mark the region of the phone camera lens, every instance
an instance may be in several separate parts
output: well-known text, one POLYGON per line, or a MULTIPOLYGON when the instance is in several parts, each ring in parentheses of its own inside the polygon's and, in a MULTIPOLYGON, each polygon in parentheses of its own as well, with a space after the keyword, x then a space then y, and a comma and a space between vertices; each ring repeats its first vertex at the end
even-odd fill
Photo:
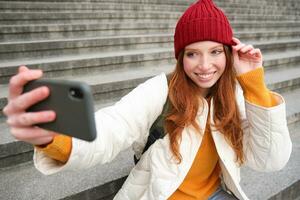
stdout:
POLYGON ((70 92, 70 96, 77 99, 83 99, 83 94, 81 90, 77 88, 71 88, 69 92, 70 92))

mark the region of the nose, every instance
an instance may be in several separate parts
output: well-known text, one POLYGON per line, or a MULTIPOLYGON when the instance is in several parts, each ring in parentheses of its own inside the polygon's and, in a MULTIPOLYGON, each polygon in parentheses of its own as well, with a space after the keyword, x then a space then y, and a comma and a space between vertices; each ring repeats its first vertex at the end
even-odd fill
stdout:
POLYGON ((210 58, 208 56, 204 55, 199 59, 198 67, 202 70, 204 71, 210 68, 210 63, 211 65, 210 58))

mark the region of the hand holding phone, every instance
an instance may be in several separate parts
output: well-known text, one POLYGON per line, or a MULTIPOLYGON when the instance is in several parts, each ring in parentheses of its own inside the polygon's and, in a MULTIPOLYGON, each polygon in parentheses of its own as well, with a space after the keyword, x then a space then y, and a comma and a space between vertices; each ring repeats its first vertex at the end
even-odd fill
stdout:
POLYGON ((25 93, 42 86, 47 86, 50 91, 50 95, 44 100, 38 103, 33 105, 26 110, 28 112, 37 112, 45 110, 53 110, 56 114, 56 118, 53 122, 41 123, 35 124, 41 128, 49 130, 81 139, 88 141, 93 141, 96 137, 96 131, 94 117, 94 113, 93 98, 92 94, 91 89, 88 85, 82 82, 61 80, 39 79, 40 80, 35 80, 28 83, 24 86, 24 93, 25 93))
MULTIPOLYGON (((7 124, 9 125, 11 134, 17 139, 23 141, 36 145, 43 145, 51 142, 56 134, 67 134, 67 132, 56 131, 40 128, 40 124, 47 124, 51 122, 57 121, 57 114, 50 108, 45 108, 46 110, 31 112, 25 112, 32 106, 46 99, 50 94, 50 88, 44 86, 33 89, 27 92, 23 92, 24 87, 28 82, 42 78, 43 72, 40 70, 35 70, 29 69, 25 66, 21 66, 19 69, 17 74, 10 79, 8 101, 7 105, 3 108, 3 112, 7 117, 7 124)), ((80 134, 89 134, 94 135, 91 137, 87 136, 87 140, 91 140, 96 136, 95 128, 91 128, 95 131, 93 133, 84 131, 80 134)), ((93 127, 93 117, 90 121, 93 127)), ((72 133, 68 132, 69 135, 73 136, 72 133)), ((58 118, 61 120, 63 118, 58 118)), ((91 115, 91 112, 88 114, 91 115)))
POLYGON ((3 112, 7 119, 7 123, 10 129, 10 133, 18 140, 30 143, 34 145, 42 145, 50 143, 53 139, 53 138, 57 133, 43 129, 37 127, 32 125, 37 123, 50 122, 55 119, 55 113, 49 110, 32 113, 27 113, 26 109, 34 104, 43 100, 49 96, 49 89, 46 87, 41 87, 24 94, 22 93, 24 85, 29 81, 34 80, 41 78, 43 74, 42 70, 35 70, 29 69, 25 66, 20 66, 17 74, 10 78, 9 86, 8 91, 8 101, 7 105, 3 108, 3 112))

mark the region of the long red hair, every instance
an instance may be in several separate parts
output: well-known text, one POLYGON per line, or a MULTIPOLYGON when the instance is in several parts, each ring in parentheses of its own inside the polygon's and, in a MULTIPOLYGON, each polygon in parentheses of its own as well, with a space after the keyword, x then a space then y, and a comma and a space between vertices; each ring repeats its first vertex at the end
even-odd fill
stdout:
MULTIPOLYGON (((168 111, 166 115, 164 126, 165 130, 169 135, 170 139, 170 144, 173 154, 180 164, 182 158, 179 149, 179 145, 181 141, 181 135, 184 127, 191 125, 200 133, 201 129, 205 129, 205 127, 199 127, 196 121, 196 117, 198 110, 204 106, 200 104, 199 97, 198 87, 185 73, 183 67, 183 60, 184 50, 179 55, 175 69, 169 78, 169 98, 168 111)), ((216 83, 210 90, 207 98, 213 98, 214 108, 213 118, 215 126, 225 137, 235 152, 237 157, 237 161, 242 164, 244 160, 243 151, 243 141, 242 143, 243 133, 241 127, 239 112, 235 97, 236 80, 231 49, 229 46, 224 45, 224 50, 226 57, 226 66, 222 75, 216 83)))

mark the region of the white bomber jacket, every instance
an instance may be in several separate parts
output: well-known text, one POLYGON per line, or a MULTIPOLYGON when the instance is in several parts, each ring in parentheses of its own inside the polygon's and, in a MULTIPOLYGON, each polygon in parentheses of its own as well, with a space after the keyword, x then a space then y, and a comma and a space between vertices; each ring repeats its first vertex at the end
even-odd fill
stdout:
MULTIPOLYGON (((112 161, 120 151, 124 150, 131 146, 137 153, 141 152, 146 142, 151 125, 161 113, 168 94, 168 85, 166 75, 161 74, 141 84, 118 102, 112 106, 98 110, 95 114, 96 124, 98 132, 97 139, 91 143, 73 138, 71 155, 67 163, 63 165, 48 157, 41 151, 35 150, 34 161, 36 168, 45 174, 52 174, 63 170, 88 168, 97 164, 103 164, 112 161)), ((179 165, 172 158, 172 153, 169 147, 169 139, 167 135, 162 139, 156 141, 143 155, 138 163, 132 170, 124 184, 114 199, 119 200, 165 200, 180 186, 191 166, 202 140, 202 134, 197 133, 193 128, 187 127, 183 130, 180 151, 183 160, 179 165)), ((292 146, 287 126, 284 100, 279 94, 273 93, 278 97, 279 105, 269 108, 262 107, 244 101, 242 91, 239 87, 236 96, 242 118, 242 125, 244 133, 244 144, 245 164, 256 170, 263 171, 274 171, 283 168, 289 159, 292 146)), ((235 153, 222 134, 212 128, 212 134, 220 160, 223 181, 228 189, 239 199, 248 199, 239 184, 240 180, 240 168, 236 161, 235 153)), ((201 127, 205 127, 207 118, 213 123, 213 116, 208 116, 208 103, 204 100, 204 109, 198 112, 197 121, 201 127)), ((213 103, 211 103, 211 113, 213 113, 213 103)))

